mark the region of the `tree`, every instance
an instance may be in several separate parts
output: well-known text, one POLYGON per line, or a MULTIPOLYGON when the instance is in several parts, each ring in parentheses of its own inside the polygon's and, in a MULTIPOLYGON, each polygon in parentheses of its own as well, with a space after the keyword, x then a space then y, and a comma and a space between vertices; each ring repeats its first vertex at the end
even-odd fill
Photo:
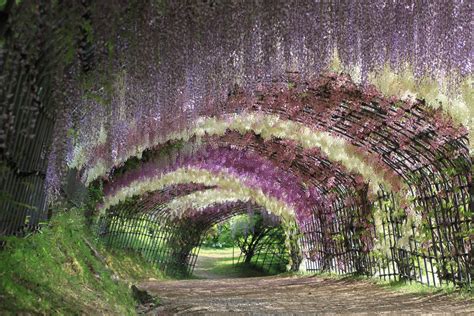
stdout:
POLYGON ((260 213, 254 213, 256 214, 243 215, 236 217, 231 223, 231 227, 234 234, 235 242, 244 255, 244 263, 250 263, 252 258, 255 254, 259 244, 263 240, 265 236, 268 236, 271 232, 279 227, 279 223, 273 221, 269 221, 260 213))

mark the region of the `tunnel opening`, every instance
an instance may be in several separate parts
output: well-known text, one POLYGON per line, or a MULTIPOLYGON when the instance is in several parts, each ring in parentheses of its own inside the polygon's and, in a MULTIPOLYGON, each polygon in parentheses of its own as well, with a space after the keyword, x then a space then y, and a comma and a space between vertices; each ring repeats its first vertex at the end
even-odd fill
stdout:
MULTIPOLYGON (((179 218, 170 218, 170 211, 167 205, 157 205, 154 209, 141 213, 137 212, 137 205, 133 205, 133 212, 129 210, 120 212, 114 211, 102 216, 98 223, 98 234, 108 247, 129 250, 155 264, 157 268, 171 275, 179 277, 192 277, 201 248, 212 249, 222 248, 222 243, 228 248, 232 248, 232 268, 237 268, 243 271, 247 269, 259 270, 264 274, 274 274, 286 271, 290 262, 290 253, 288 241, 296 236, 288 236, 280 218, 249 202, 228 202, 226 203, 214 203, 200 210, 196 213, 191 213, 179 218)), ((199 267, 201 272, 207 267, 199 267)))
POLYGON ((234 214, 230 218, 222 220, 212 225, 204 234, 194 272, 196 276, 204 278, 246 277, 277 274, 287 271, 287 267, 290 262, 289 253, 286 242, 286 234, 282 224, 277 218, 257 209, 249 209, 246 213, 234 214))

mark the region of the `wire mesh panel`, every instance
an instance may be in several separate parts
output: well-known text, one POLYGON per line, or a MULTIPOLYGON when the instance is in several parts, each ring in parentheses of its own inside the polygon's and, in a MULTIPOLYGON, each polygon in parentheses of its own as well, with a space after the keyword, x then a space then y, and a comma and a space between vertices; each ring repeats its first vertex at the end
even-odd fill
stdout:
MULTIPOLYGON (((337 212, 336 218, 328 218, 323 214, 319 216, 314 215, 311 221, 306 222, 302 228, 303 234, 301 241, 306 259, 306 270, 319 272, 324 271, 331 271, 343 274, 364 274, 381 278, 385 280, 402 280, 436 286, 444 284, 454 284, 466 286, 470 286, 472 279, 472 272, 466 251, 470 249, 471 241, 465 238, 457 246, 463 251, 456 251, 455 243, 457 238, 450 224, 455 224, 446 220, 450 210, 438 210, 438 214, 434 213, 428 214, 424 213, 424 209, 414 210, 414 220, 401 208, 393 193, 379 192, 378 198, 371 206, 373 210, 368 218, 366 227, 360 233, 354 233, 354 223, 345 226, 341 224, 347 214, 358 215, 354 210, 345 210, 337 212), (369 244, 364 244, 364 240, 369 240, 369 244)), ((460 219, 457 225, 466 224, 470 219, 460 219)), ((456 230, 459 234, 463 232, 456 230)))
MULTIPOLYGON (((47 154, 52 138, 52 132, 54 125, 54 109, 56 104, 52 101, 54 82, 52 76, 55 67, 50 63, 57 51, 54 45, 59 38, 53 35, 55 26, 50 20, 53 14, 47 3, 41 3, 35 11, 21 10, 16 6, 12 6, 5 10, 9 20, 2 29, 5 33, 0 33, 0 75, 0 235, 22 234, 34 228, 47 218, 46 199, 44 183, 47 166, 47 154)), ((28 1, 23 5, 27 7, 32 4, 28 1)))
POLYGON ((167 273, 173 275, 187 273, 189 259, 188 256, 188 250, 182 246, 183 242, 178 230, 167 223, 166 218, 158 219, 147 214, 140 214, 133 216, 116 213, 112 213, 101 218, 98 225, 99 235, 108 247, 122 249, 134 252, 151 262, 167 273))
MULTIPOLYGON (((8 0, 1 5, 0 38, 0 236, 13 234, 20 235, 37 228, 38 224, 49 217, 47 208, 46 193, 48 189, 46 182, 61 183, 60 175, 52 175, 48 172, 53 166, 48 159, 52 144, 58 109, 63 109, 67 88, 63 86, 67 66, 71 64, 76 48, 76 42, 72 40, 76 34, 76 23, 80 24, 81 18, 77 11, 78 3, 67 1, 12 1, 8 0), (64 13, 67 8, 68 19, 64 19, 64 13)), ((67 142, 65 134, 56 145, 61 145, 67 142)))

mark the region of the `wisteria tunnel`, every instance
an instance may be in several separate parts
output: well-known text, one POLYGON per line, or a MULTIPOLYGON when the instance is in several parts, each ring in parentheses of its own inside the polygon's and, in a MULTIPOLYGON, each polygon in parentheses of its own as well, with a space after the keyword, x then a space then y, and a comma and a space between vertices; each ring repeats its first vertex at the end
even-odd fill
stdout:
POLYGON ((25 236, 41 228, 64 203, 87 209, 85 216, 97 237, 109 247, 131 250, 169 274, 191 275, 204 237, 211 227, 240 214, 261 214, 266 222, 283 227, 286 245, 277 251, 264 243, 257 250, 265 263, 286 266, 286 270, 372 276, 386 280, 407 281, 434 287, 446 285, 472 289, 474 270, 474 188, 472 174, 474 107, 472 86, 472 2, 463 0, 441 1, 212 1, 68 1, 6 1, 0 3, 0 236, 25 236))

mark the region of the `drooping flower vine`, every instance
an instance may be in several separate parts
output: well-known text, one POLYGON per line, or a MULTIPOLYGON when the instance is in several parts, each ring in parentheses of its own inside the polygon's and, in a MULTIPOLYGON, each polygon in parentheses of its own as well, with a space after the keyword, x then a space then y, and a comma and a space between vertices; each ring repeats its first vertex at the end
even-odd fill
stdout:
POLYGON ((333 56, 337 54, 340 66, 336 70, 354 74, 354 79, 360 78, 364 82, 378 76, 388 66, 396 73, 402 74, 408 64, 412 70, 414 85, 410 84, 411 91, 426 79, 444 84, 448 75, 452 76, 451 83, 465 82, 473 74, 470 45, 470 4, 463 1, 434 2, 424 5, 412 2, 405 4, 386 1, 363 1, 359 3, 343 3, 289 4, 283 1, 273 1, 269 3, 219 3, 212 9, 206 4, 195 3, 183 5, 165 1, 161 9, 137 5, 139 12, 147 12, 142 15, 113 16, 124 14, 120 4, 106 2, 93 6, 90 20, 98 46, 112 55, 101 55, 101 61, 112 69, 111 77, 117 83, 110 85, 94 78, 103 76, 105 66, 93 73, 84 88, 84 95, 88 95, 84 113, 90 112, 77 123, 80 127, 80 142, 86 146, 99 134, 101 126, 97 121, 105 121, 114 128, 114 146, 121 146, 128 127, 119 122, 154 120, 158 125, 138 124, 148 135, 165 130, 171 125, 187 126, 186 120, 206 111, 213 112, 220 101, 228 95, 235 85, 251 89, 265 81, 286 77, 286 71, 298 72, 309 78, 318 75, 334 65, 333 56), (96 101, 105 96, 111 100, 114 110, 108 111, 96 101), (104 25, 103 21, 120 21, 125 24, 104 25), (127 27, 139 30, 133 34, 126 33, 127 27), (113 113, 121 114, 110 118, 113 113))
POLYGON ((198 117, 186 127, 180 130, 175 128, 160 134, 143 134, 141 129, 139 136, 131 134, 124 147, 111 156, 108 144, 97 145, 87 150, 79 144, 69 166, 83 170, 83 180, 87 183, 100 176, 106 175, 108 171, 134 156, 140 157, 144 151, 174 139, 178 139, 186 141, 195 136, 199 138, 205 135, 222 135, 228 130, 238 131, 242 134, 253 131, 265 139, 279 137, 295 141, 305 148, 317 148, 332 160, 340 162, 349 170, 361 174, 371 185, 372 191, 376 191, 380 184, 397 192, 405 180, 400 176, 436 161, 443 152, 449 150, 451 140, 464 137, 465 130, 453 126, 451 121, 438 112, 422 112, 422 103, 408 100, 402 101, 396 98, 386 99, 376 91, 368 88, 362 91, 345 76, 329 76, 318 79, 313 83, 301 83, 293 88, 275 84, 263 90, 264 96, 237 96, 226 103, 229 112, 241 112, 241 107, 251 110, 238 114, 224 114, 212 117, 198 117), (341 122, 339 127, 334 122, 333 116, 352 115, 351 113, 364 116, 358 124, 341 122), (374 104, 372 111, 384 113, 385 118, 367 114, 367 104, 374 104), (426 137, 422 139, 414 139, 412 135, 424 134, 429 135, 435 130, 437 137, 426 137), (433 116, 433 122, 420 121, 421 114, 433 116), (342 135, 337 132, 342 126, 352 124, 342 135), (420 147, 420 142, 430 149, 426 151, 420 147), (394 165, 392 161, 402 161, 403 164, 394 165), (406 155, 415 159, 405 160, 406 155), (325 93, 330 96, 321 97, 325 93))
POLYGON ((265 194, 262 189, 249 187, 239 179, 223 171, 216 173, 204 169, 184 167, 162 175, 153 176, 133 181, 130 186, 122 187, 105 196, 103 204, 98 207, 103 212, 113 206, 125 201, 127 198, 162 189, 168 186, 184 183, 200 183, 209 186, 217 186, 222 189, 235 192, 244 196, 249 196, 256 204, 260 205, 272 213, 280 216, 285 219, 290 219, 294 217, 296 213, 293 207, 283 201, 265 194))
POLYGON ((199 210, 190 209, 182 211, 183 218, 174 218, 175 222, 184 222, 188 224, 207 222, 209 226, 215 223, 220 222, 232 216, 240 214, 247 214, 251 215, 259 212, 267 223, 275 225, 282 223, 282 218, 270 213, 262 207, 249 201, 237 200, 236 201, 232 201, 213 203, 199 210))
POLYGON ((251 197, 247 195, 243 195, 241 191, 231 191, 218 188, 218 189, 200 191, 174 199, 165 205, 165 207, 170 214, 174 217, 181 218, 187 214, 185 213, 190 211, 199 213, 214 204, 224 204, 239 201, 244 202, 248 202, 251 197))
MULTIPOLYGON (((371 164, 377 159, 364 154, 341 138, 335 137, 328 133, 315 131, 297 122, 280 120, 276 115, 243 114, 239 115, 229 115, 220 120, 213 118, 202 118, 198 119, 191 130, 172 135, 168 138, 159 140, 153 144, 137 145, 123 160, 127 159, 138 153, 142 153, 145 149, 154 147, 169 140, 182 140, 187 141, 194 136, 201 137, 208 135, 224 135, 227 130, 236 131, 242 134, 252 131, 259 135, 266 140, 277 137, 294 141, 306 149, 317 149, 324 153, 329 159, 339 162, 349 170, 360 174, 371 183, 373 189, 376 193, 381 183, 389 188, 398 189, 401 185, 399 177, 382 164, 378 163, 379 168, 375 169, 371 164)), ((105 175, 113 166, 106 164, 105 160, 96 155, 86 168, 84 157, 79 153, 71 163, 70 168, 85 168, 84 175, 86 185, 98 177, 105 175)))
POLYGON ((142 164, 138 169, 132 170, 114 179, 105 186, 105 196, 113 195, 118 189, 128 186, 133 186, 137 180, 162 174, 183 166, 195 167, 217 172, 224 171, 240 178, 244 179, 244 183, 253 187, 261 188, 264 192, 287 202, 292 205, 296 206, 300 214, 307 214, 311 208, 322 203, 322 199, 328 199, 334 195, 324 197, 320 189, 308 183, 303 183, 301 178, 297 177, 292 173, 259 156, 255 153, 224 147, 214 149, 210 147, 205 147, 199 150, 190 152, 179 157, 179 153, 175 153, 175 159, 170 159, 166 157, 164 162, 155 160, 142 164))

